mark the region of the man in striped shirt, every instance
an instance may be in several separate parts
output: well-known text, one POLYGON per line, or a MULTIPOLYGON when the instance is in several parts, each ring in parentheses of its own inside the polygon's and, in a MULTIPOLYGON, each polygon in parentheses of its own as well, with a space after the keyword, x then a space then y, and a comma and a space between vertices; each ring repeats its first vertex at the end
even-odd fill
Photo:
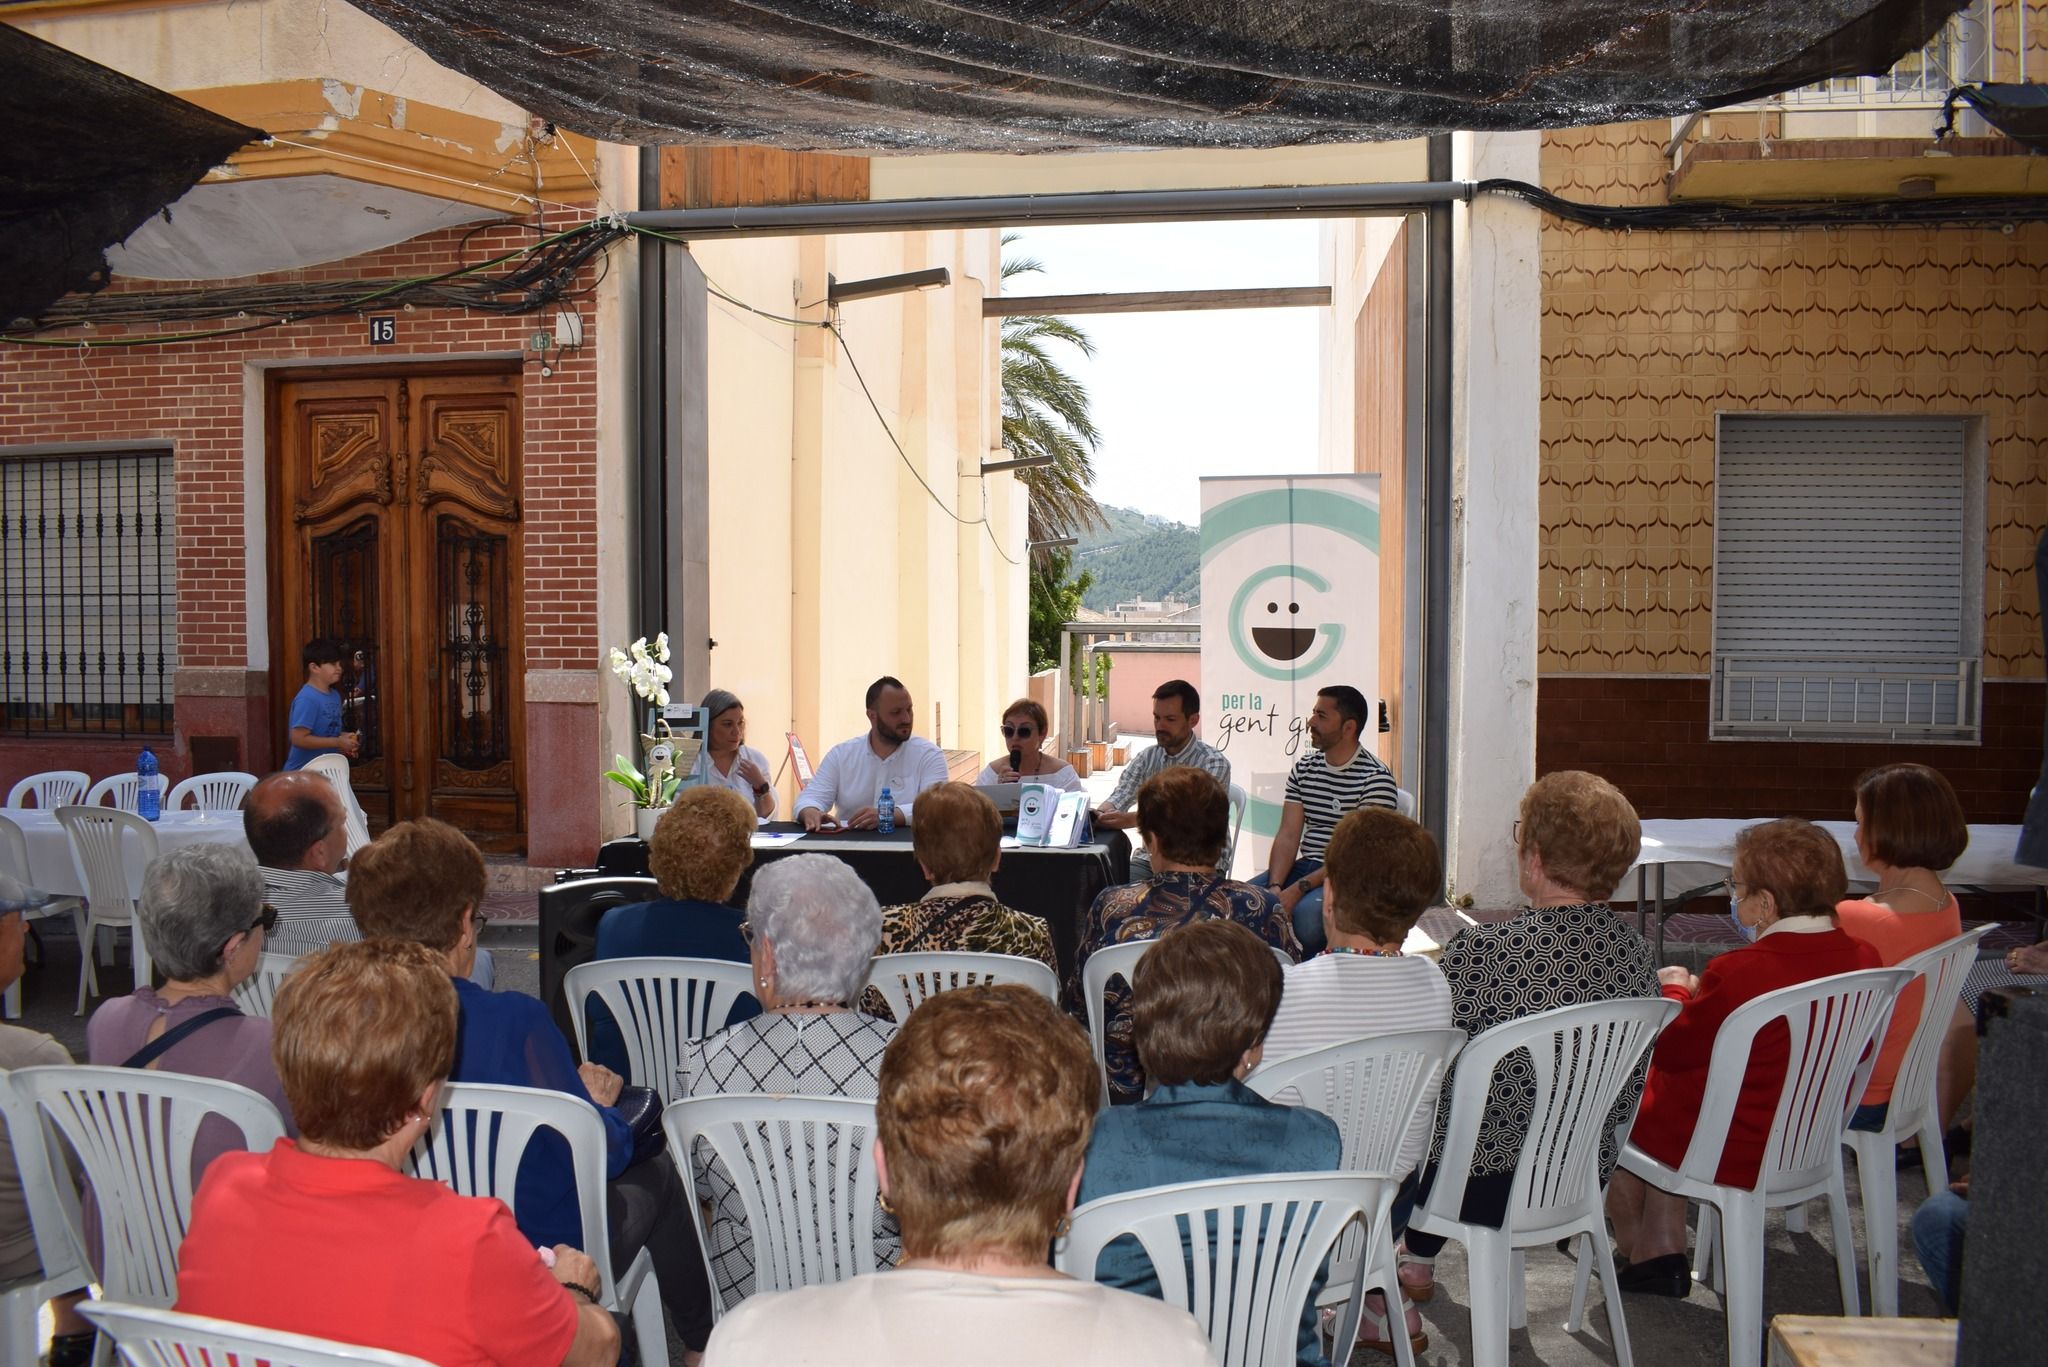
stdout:
POLYGON ((344 883, 337 874, 347 850, 345 814, 335 786, 317 773, 287 771, 267 776, 250 791, 243 808, 245 834, 260 866, 267 901, 280 915, 268 943, 269 952, 298 956, 334 942, 361 939, 344 897, 344 883))
MULTIPOLYGON (((1147 780, 1171 765, 1192 765, 1212 774, 1228 793, 1231 782, 1231 761, 1218 750, 1193 736, 1199 720, 1199 692, 1186 680, 1174 679, 1161 684, 1152 695, 1156 745, 1137 754, 1127 765, 1109 799, 1091 815, 1095 824, 1106 829, 1127 829, 1137 826, 1136 796, 1147 780)), ((1151 877, 1150 864, 1140 847, 1131 860, 1131 881, 1138 882, 1151 877)))
POLYGON ((1350 812, 1363 806, 1398 807, 1397 787, 1390 771, 1362 745, 1362 735, 1371 713, 1363 694, 1347 684, 1320 689, 1306 727, 1312 749, 1294 765, 1287 781, 1279 829, 1271 847, 1269 869, 1251 880, 1254 885, 1271 887, 1292 915, 1298 938, 1306 951, 1314 952, 1324 947, 1323 917, 1324 853, 1337 823, 1350 812))

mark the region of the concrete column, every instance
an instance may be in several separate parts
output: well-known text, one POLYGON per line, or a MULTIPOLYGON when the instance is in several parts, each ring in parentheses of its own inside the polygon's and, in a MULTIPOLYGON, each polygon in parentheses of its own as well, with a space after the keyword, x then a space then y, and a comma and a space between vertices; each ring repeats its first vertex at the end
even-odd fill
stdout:
MULTIPOLYGON (((1540 324, 1539 213, 1509 196, 1488 195, 1453 210, 1453 527, 1451 610, 1449 877, 1453 894, 1490 908, 1512 905, 1519 892, 1511 832, 1521 794, 1535 776, 1540 324)), ((1456 134, 1453 174, 1461 179, 1507 177, 1538 182, 1539 134, 1456 134)))

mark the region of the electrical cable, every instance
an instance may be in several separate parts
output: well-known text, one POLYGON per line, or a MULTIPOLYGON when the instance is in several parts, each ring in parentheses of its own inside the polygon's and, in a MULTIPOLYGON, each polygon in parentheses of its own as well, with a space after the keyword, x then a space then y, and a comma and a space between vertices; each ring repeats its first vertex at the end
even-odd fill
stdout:
POLYGON ((2011 196, 1961 196, 1740 203, 1723 200, 1701 200, 1642 206, 1613 206, 1567 200, 1530 183, 1509 179, 1489 179, 1478 182, 1475 193, 1511 194, 1560 219, 1592 227, 1618 231, 1645 230, 1761 229, 1811 227, 1980 226, 2008 228, 2018 223, 2048 221, 2048 198, 2011 196))
MULTIPOLYGON (((748 312, 776 322, 798 327, 824 329, 830 329, 832 324, 820 320, 796 318, 778 314, 750 305, 725 291, 705 272, 707 289, 712 295, 748 312)), ((627 231, 667 242, 688 246, 691 240, 656 230, 631 225, 627 231)))

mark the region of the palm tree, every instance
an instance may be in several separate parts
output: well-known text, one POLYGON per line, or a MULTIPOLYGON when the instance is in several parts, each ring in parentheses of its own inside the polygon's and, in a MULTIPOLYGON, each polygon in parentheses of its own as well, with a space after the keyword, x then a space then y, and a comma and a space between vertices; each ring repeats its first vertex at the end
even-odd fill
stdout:
MULTIPOLYGON (((1093 344, 1085 332, 1063 317, 1034 315, 1001 319, 1002 444, 1011 460, 1052 456, 1053 464, 1016 471, 1029 496, 1028 535, 1033 542, 1074 535, 1106 524, 1089 488, 1093 477, 1092 456, 1100 437, 1091 417, 1089 395, 1082 383, 1061 367, 1048 345, 1062 342, 1092 356, 1093 344)), ((1031 257, 1007 257, 1001 265, 1001 279, 1043 271, 1042 263, 1031 257)), ((1046 568, 1043 552, 1033 559, 1035 570, 1046 568)), ((1016 234, 1004 235, 1004 247, 1018 239, 1016 234)))

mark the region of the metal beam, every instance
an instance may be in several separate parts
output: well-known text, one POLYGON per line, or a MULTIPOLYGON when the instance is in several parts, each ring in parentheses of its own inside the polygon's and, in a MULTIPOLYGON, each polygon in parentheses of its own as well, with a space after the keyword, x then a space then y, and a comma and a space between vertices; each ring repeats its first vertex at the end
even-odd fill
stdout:
POLYGON ((983 317, 994 317, 1309 307, 1327 307, 1331 300, 1331 286, 1316 286, 989 297, 982 301, 983 317))
POLYGON ((1471 182, 1427 181, 1313 186, 1098 192, 633 211, 620 216, 624 225, 693 240, 719 238, 1160 221, 1399 213, 1430 205, 1470 200, 1476 189, 1471 182))

